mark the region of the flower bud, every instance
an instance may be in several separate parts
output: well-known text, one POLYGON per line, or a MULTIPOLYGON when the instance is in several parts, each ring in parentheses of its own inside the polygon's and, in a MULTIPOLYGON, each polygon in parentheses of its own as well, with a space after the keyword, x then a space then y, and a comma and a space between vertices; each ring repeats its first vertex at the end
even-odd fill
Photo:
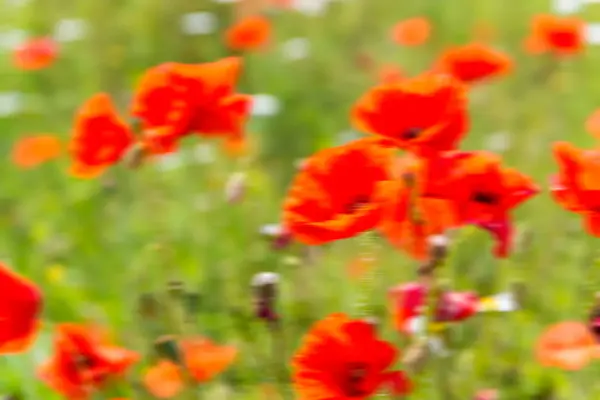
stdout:
POLYGON ((230 176, 226 183, 224 192, 225 200, 229 203, 236 203, 240 202, 243 198, 246 190, 246 174, 242 172, 236 172, 230 176))
POLYGON ((255 275, 252 279, 251 283, 254 293, 254 299, 255 313, 256 317, 264 321, 273 322, 278 320, 279 318, 275 310, 275 304, 277 296, 277 286, 279 282, 279 275, 272 272, 262 272, 255 275))
POLYGON ((168 335, 159 338, 154 342, 154 348, 157 353, 160 357, 171 361, 177 364, 180 364, 182 360, 179 345, 176 337, 172 335, 168 335))

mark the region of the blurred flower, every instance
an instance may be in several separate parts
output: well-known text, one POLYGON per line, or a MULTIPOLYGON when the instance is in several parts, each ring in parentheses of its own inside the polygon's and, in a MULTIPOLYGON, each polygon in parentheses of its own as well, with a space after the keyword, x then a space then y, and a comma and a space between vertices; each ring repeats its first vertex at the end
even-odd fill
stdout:
POLYGON ((320 151, 310 157, 303 169, 299 171, 293 182, 283 205, 283 223, 298 240, 306 244, 315 245, 351 237, 375 227, 379 219, 380 209, 374 198, 376 187, 379 182, 389 179, 393 151, 380 145, 376 140, 362 139, 344 145, 320 151))
POLYGON ((93 96, 82 105, 76 114, 73 131, 69 146, 72 159, 70 171, 74 176, 81 178, 90 178, 95 177, 103 173, 105 169, 121 160, 135 140, 134 136, 127 125, 118 114, 108 94, 100 93, 93 96))
POLYGON ((6 265, 0 262, 0 355, 23 352, 27 350, 36 338, 40 324, 39 320, 43 302, 42 293, 31 281, 9 269, 6 265))
POLYGON ((226 43, 229 48, 235 50, 247 51, 259 49, 265 46, 270 39, 272 32, 271 22, 267 18, 260 16, 250 16, 241 19, 228 29, 225 34, 226 43))
POLYGON ((585 36, 587 43, 596 45, 600 44, 600 24, 594 23, 596 24, 586 24, 585 29, 585 36))
POLYGON ((455 148, 468 129, 469 121, 466 108, 467 104, 465 87, 460 82, 445 74, 425 73, 392 84, 376 86, 363 95, 353 106, 351 116, 353 125, 361 131, 378 135, 393 141, 397 147, 422 155, 430 155, 436 152, 455 148))
POLYGON ((263 235, 272 240, 272 245, 275 250, 279 250, 287 247, 292 241, 292 236, 288 230, 284 226, 280 224, 268 224, 260 227, 259 233, 263 235))
POLYGON ((498 390, 494 389, 485 389, 477 391, 473 400, 498 400, 499 398, 499 394, 498 390))
POLYGON ((600 237, 600 200, 597 193, 600 188, 600 150, 585 150, 579 149, 567 142, 558 142, 553 145, 553 153, 559 168, 558 174, 552 177, 550 190, 555 201, 566 210, 579 214, 583 217, 586 231, 593 236, 600 237))
POLYGON ((393 395, 405 395, 411 391, 411 383, 406 375, 400 371, 390 371, 389 368, 393 366, 398 355, 396 348, 389 343, 379 339, 372 325, 362 320, 351 320, 343 313, 335 313, 314 324, 306 335, 292 362, 294 388, 299 398, 312 399, 366 399, 386 386, 392 389, 393 395))
POLYGON ((303 59, 308 57, 311 49, 310 41, 306 38, 299 37, 290 39, 281 44, 282 48, 283 57, 289 60, 296 60, 303 59))
POLYGON ((585 127, 586 131, 596 138, 600 140, 600 109, 597 109, 589 116, 585 123, 585 127))
POLYGON ((584 367, 590 362, 600 356, 600 348, 593 334, 584 323, 571 321, 565 321, 548 327, 537 340, 535 352, 537 360, 544 366, 551 367, 555 367, 566 370, 578 370, 584 367))
POLYGON ((583 20, 576 16, 561 17, 548 14, 538 14, 532 19, 530 35, 525 39, 524 46, 526 51, 533 54, 537 54, 547 52, 560 56, 574 55, 583 51, 585 44, 585 24, 583 20))
MULTIPOLYGON (((553 9, 556 13, 561 14, 571 14, 576 13, 580 9, 581 5, 581 0, 553 0, 553 9)), ((589 0, 587 1, 591 2, 594 0, 589 0)))
POLYGON ((17 68, 23 70, 40 70, 48 67, 56 60, 58 53, 58 47, 55 41, 50 38, 45 37, 41 38, 29 39, 17 47, 14 51, 12 57, 13 65, 17 68))
POLYGON ((131 107, 131 114, 141 120, 141 125, 149 150, 154 153, 165 153, 174 151, 177 147, 178 142, 182 137, 195 133, 203 136, 222 137, 241 134, 250 111, 250 97, 235 92, 235 88, 241 68, 241 58, 230 57, 213 62, 198 64, 165 63, 147 70, 139 81, 131 107))
POLYGON ((403 72, 401 68, 393 64, 385 64, 380 67, 378 73, 379 82, 383 84, 391 84, 396 83, 402 80, 406 77, 405 73, 403 72))
POLYGON ((508 55, 482 43, 472 43, 470 44, 451 48, 442 53, 435 66, 439 71, 448 73, 460 80, 466 83, 473 83, 509 73, 513 67, 513 61, 508 55))
POLYGON ((391 36, 393 41, 397 44, 404 46, 418 46, 424 44, 429 38, 431 34, 431 24, 425 17, 416 17, 398 22, 392 29, 391 36))
POLYGON ((188 13, 181 16, 181 28, 183 32, 189 35, 203 35, 212 33, 217 29, 218 25, 217 17, 213 13, 207 12, 196 12, 192 13, 188 13))
POLYGON ((167 171, 174 170, 180 168, 184 165, 184 160, 182 154, 176 153, 167 154, 159 155, 154 158, 155 164, 158 169, 162 171, 167 171))
POLYGON ((185 378, 184 374, 189 373, 192 380, 199 383, 208 381, 228 368, 233 362, 237 356, 237 348, 230 346, 220 346, 205 338, 199 337, 192 337, 175 342, 176 351, 181 352, 180 361, 183 365, 179 365, 175 360, 162 359, 148 370, 144 376, 143 381, 146 388, 153 396, 163 399, 172 398, 178 395, 184 387, 185 378))
POLYGON ((28 40, 29 35, 27 31, 19 29, 13 29, 0 33, 0 46, 5 49, 10 50, 14 50, 28 40))
POLYGON ((229 203, 236 203, 242 200, 244 196, 246 188, 246 174, 243 172, 238 172, 231 174, 226 183, 225 190, 225 200, 229 203))
POLYGON ((214 147, 208 144, 200 143, 194 147, 193 151, 194 155, 194 159, 200 164, 204 164, 207 165, 215 162, 217 156, 215 152, 214 147))
POLYGON ((39 135, 20 138, 13 147, 11 156, 14 164, 24 169, 33 168, 41 164, 56 158, 62 153, 62 145, 60 140, 56 137, 52 135, 39 135))
POLYGON ((291 8, 301 13, 311 16, 318 16, 324 14, 329 4, 330 0, 290 0, 290 4, 291 8))
POLYGON ((256 94, 252 96, 252 103, 251 114, 255 116, 272 116, 277 114, 280 110, 281 106, 278 98, 272 95, 266 94, 256 94))
POLYGON ((38 377, 52 389, 69 399, 86 399, 91 397, 96 390, 101 390, 112 378, 122 378, 127 371, 139 358, 138 353, 113 345, 108 339, 107 334, 95 326, 91 326, 72 324, 61 324, 57 326, 54 343, 54 353, 51 359, 42 364, 38 369, 38 377))
POLYGON ((53 36, 56 41, 61 42, 70 42, 80 40, 86 36, 88 28, 88 22, 82 19, 63 19, 58 21, 55 27, 54 34, 53 36))
POLYGON ((279 318, 275 309, 277 296, 277 289, 280 279, 279 274, 271 272, 261 272, 253 276, 251 283, 251 285, 254 291, 254 298, 255 316, 259 319, 269 322, 276 322, 279 318))
POLYGON ((19 92, 4 92, 0 94, 0 117, 13 115, 17 113, 22 109, 23 105, 23 94, 19 92))

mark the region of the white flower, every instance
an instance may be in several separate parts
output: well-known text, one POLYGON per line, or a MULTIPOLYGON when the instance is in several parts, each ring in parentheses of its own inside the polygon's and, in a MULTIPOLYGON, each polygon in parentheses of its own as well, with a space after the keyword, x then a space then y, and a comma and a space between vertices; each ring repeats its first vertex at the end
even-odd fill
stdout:
POLYGON ((554 0, 554 4, 553 7, 555 12, 559 14, 571 14, 577 12, 581 7, 582 0, 554 0))
POLYGON ((293 0, 291 7, 295 10, 310 16, 318 16, 324 14, 328 5, 330 0, 293 0))
POLYGON ((4 117, 16 114, 23 109, 23 94, 19 92, 6 92, 4 93, 0 93, 0 116, 4 117))
POLYGON ((443 235, 431 235, 433 236, 429 236, 427 240, 430 246, 433 247, 447 247, 449 243, 449 240, 447 236, 443 235))
POLYGON ((300 38, 293 38, 288 40, 282 44, 282 51, 284 59, 293 60, 297 60, 307 58, 310 52, 310 43, 308 39, 299 37, 300 38))
POLYGON ((246 178, 246 174, 243 172, 237 172, 232 174, 229 178, 226 183, 224 192, 226 201, 230 203, 234 203, 240 201, 243 197, 245 191, 246 185, 245 186, 246 178))
POLYGON ((263 235, 272 237, 276 237, 281 235, 284 233, 284 229, 281 224, 274 223, 272 224, 268 224, 261 226, 259 232, 263 235))
POLYGON ((184 164, 183 159, 179 153, 175 153, 171 154, 166 154, 161 156, 157 159, 156 166, 159 170, 164 171, 168 171, 180 168, 184 164))
POLYGON ((194 157, 197 163, 202 164, 211 164, 216 160, 216 156, 214 148, 208 144, 200 143, 195 147, 194 152, 194 157))
POLYGON ((585 37, 587 42, 591 44, 597 45, 600 44, 600 24, 596 23, 594 24, 587 24, 585 28, 585 37))
POLYGON ((209 34, 215 31, 218 25, 217 17, 213 13, 207 12, 196 12, 194 13, 189 13, 182 15, 181 20, 181 28, 183 32, 189 35, 198 35, 209 34))
POLYGON ((18 29, 11 30, 0 33, 0 47, 5 49, 12 50, 16 48, 20 45, 27 39, 28 35, 26 31, 18 29))
POLYGON ((69 42, 79 40, 85 37, 87 30, 88 25, 86 21, 82 19, 64 19, 57 22, 54 31, 54 37, 56 41, 63 42, 69 42))
POLYGON ((256 94, 252 96, 252 107, 251 114, 257 116, 271 116, 277 114, 280 110, 281 106, 279 100, 275 97, 271 95, 267 94, 256 94))
POLYGON ((511 138, 509 132, 496 132, 488 135, 486 142, 485 147, 489 150, 500 153, 504 152, 510 148, 511 144, 511 138))
POLYGON ((275 285, 279 283, 280 278, 279 274, 272 272, 261 272, 254 275, 251 281, 251 285, 254 287, 260 287, 268 285, 275 285))

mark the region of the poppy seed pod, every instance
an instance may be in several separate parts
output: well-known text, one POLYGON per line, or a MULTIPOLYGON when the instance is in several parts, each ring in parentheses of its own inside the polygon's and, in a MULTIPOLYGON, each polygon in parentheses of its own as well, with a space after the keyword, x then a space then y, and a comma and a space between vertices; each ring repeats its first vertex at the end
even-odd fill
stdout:
POLYGON ((279 318, 275 310, 275 305, 277 294, 277 286, 279 282, 279 275, 272 272, 262 272, 257 274, 252 278, 251 285, 253 289, 255 312, 257 318, 270 322, 277 321, 279 318))

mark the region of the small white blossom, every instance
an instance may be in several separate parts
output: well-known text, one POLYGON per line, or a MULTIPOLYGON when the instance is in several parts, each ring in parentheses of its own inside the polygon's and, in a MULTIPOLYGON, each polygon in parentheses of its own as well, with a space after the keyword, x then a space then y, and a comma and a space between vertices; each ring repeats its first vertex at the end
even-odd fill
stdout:
POLYGON ((283 57, 288 60, 297 60, 307 58, 310 52, 310 43, 308 39, 299 37, 300 38, 293 38, 288 40, 282 44, 282 49, 283 57))
POLYGON ((279 274, 272 272, 261 272, 254 275, 251 281, 251 285, 254 287, 260 287, 268 285, 275 285, 279 283, 280 278, 279 274))
POLYGON ((84 38, 87 33, 88 25, 86 21, 82 19, 64 19, 57 22, 54 31, 54 37, 56 41, 63 42, 70 42, 80 40, 84 38))
POLYGON ((257 116, 270 116, 275 115, 279 112, 281 107, 279 100, 275 97, 271 95, 267 94, 256 94, 252 96, 252 109, 251 114, 257 116))
POLYGON ((209 34, 215 31, 219 25, 216 17, 213 13, 207 12, 195 12, 193 13, 188 13, 181 16, 181 28, 184 33, 190 35, 200 35, 209 34))

